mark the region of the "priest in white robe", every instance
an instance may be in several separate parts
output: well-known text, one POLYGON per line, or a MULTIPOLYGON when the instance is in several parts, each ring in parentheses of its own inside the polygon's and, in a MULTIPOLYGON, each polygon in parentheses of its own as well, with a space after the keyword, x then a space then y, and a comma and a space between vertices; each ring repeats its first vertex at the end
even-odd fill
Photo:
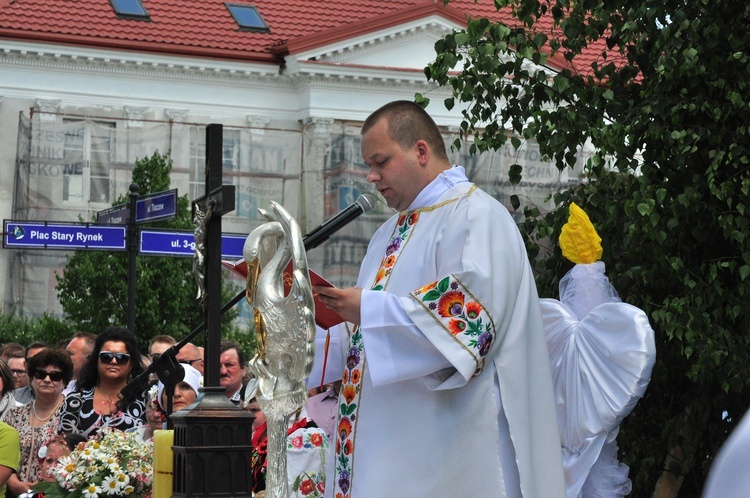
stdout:
POLYGON ((323 302, 347 320, 337 428, 326 478, 326 496, 339 498, 426 497, 494 497, 561 498, 566 495, 548 355, 536 289, 523 241, 511 216, 501 204, 469 182, 462 167, 450 165, 440 131, 426 112, 414 102, 401 101, 388 104, 371 115, 362 127, 362 155, 369 168, 368 179, 397 212, 373 236, 360 271, 357 287, 346 289, 314 287, 323 302))

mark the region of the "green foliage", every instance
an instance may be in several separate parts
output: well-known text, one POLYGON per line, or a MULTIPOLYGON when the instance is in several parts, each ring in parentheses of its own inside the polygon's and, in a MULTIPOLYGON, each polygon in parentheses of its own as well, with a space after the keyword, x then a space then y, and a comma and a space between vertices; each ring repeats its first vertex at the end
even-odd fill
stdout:
MULTIPOLYGON (((179 340, 204 321, 203 311, 196 299, 197 287, 192 271, 192 259, 138 256, 137 262, 135 335, 140 347, 145 350, 151 337, 162 334, 171 335, 179 340)), ((57 276, 59 298, 66 315, 79 329, 96 333, 110 324, 126 325, 128 308, 128 256, 127 252, 77 251, 68 260, 64 273, 57 276)), ((157 151, 151 157, 136 160, 132 181, 139 186, 138 195, 169 190, 172 162, 169 153, 161 154, 157 151)), ((194 230, 188 196, 178 197, 176 218, 144 225, 149 228, 159 228, 181 230, 194 230)), ((236 316, 236 310, 230 310, 222 316, 222 329, 225 334, 233 330, 232 321, 236 316)), ((228 302, 235 293, 224 286, 222 302, 228 302)), ((128 194, 124 192, 114 204, 128 203, 128 194)), ((203 344, 203 337, 199 336, 194 343, 203 344)))
MULTIPOLYGON (((683 455, 673 471, 685 478, 679 496, 698 496, 712 461, 725 438, 750 405, 750 315, 744 311, 750 291, 750 221, 747 213, 750 190, 750 136, 747 117, 750 113, 750 38, 747 28, 750 12, 744 4, 727 0, 693 2, 654 0, 623 2, 496 0, 498 7, 510 9, 521 24, 513 28, 480 19, 471 21, 466 30, 452 33, 436 43, 437 59, 425 69, 427 77, 454 90, 445 107, 466 103, 461 130, 474 137, 473 151, 497 149, 507 141, 505 122, 519 138, 538 140, 541 152, 554 160, 561 170, 576 163, 576 151, 588 141, 598 152, 583 165, 587 182, 553 197, 559 209, 542 217, 536 208, 527 208, 523 232, 531 256, 538 257, 540 295, 556 297, 559 278, 571 267, 555 245, 572 200, 586 210, 603 240, 606 272, 624 300, 645 310, 656 333, 657 361, 647 393, 623 424, 618 440, 634 486, 633 496, 651 496, 668 454, 678 447, 683 455), (564 70, 552 76, 535 66, 553 57, 579 62, 584 49, 598 59, 582 72, 564 70), (554 19, 555 31, 543 30, 537 21, 554 19), (504 57, 513 49, 518 57, 504 57)), ((523 172, 518 167, 510 180, 519 181, 523 172)))
POLYGON ((35 341, 42 341, 52 346, 56 345, 61 340, 70 338, 76 331, 75 326, 69 322, 50 316, 46 314, 40 317, 32 318, 18 315, 14 312, 0 314, 0 344, 15 342, 25 346, 35 341))

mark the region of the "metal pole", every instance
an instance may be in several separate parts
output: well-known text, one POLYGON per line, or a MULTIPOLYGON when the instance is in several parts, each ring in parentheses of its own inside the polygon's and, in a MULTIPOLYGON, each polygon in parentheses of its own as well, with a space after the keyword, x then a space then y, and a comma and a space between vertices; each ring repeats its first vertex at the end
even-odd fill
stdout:
POLYGON ((137 251, 138 248, 136 218, 136 210, 139 187, 137 183, 131 183, 130 187, 129 202, 129 215, 127 223, 128 249, 129 260, 128 271, 128 321, 127 328, 133 336, 135 333, 135 321, 136 313, 135 309, 136 299, 137 251))

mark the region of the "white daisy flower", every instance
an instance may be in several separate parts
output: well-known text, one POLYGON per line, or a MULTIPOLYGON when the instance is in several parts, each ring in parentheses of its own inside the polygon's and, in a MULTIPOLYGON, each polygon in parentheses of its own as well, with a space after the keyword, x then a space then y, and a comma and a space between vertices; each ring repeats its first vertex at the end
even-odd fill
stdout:
POLYGON ((117 494, 118 490, 118 484, 114 476, 109 476, 105 477, 102 483, 102 488, 107 495, 113 495, 117 494))
POLYGON ((92 483, 86 487, 82 490, 82 494, 83 498, 97 498, 102 491, 99 487, 92 483))

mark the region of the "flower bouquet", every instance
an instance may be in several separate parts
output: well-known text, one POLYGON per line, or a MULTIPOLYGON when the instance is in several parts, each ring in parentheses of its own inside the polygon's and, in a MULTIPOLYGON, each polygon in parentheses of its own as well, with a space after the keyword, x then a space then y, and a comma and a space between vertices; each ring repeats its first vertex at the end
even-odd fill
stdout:
POLYGON ((56 466, 50 469, 57 482, 43 482, 34 486, 33 491, 44 494, 46 498, 94 498, 112 496, 134 498, 150 498, 152 490, 153 472, 153 442, 139 440, 137 433, 129 433, 105 427, 100 430, 98 434, 79 446, 69 455, 60 459, 56 466))

